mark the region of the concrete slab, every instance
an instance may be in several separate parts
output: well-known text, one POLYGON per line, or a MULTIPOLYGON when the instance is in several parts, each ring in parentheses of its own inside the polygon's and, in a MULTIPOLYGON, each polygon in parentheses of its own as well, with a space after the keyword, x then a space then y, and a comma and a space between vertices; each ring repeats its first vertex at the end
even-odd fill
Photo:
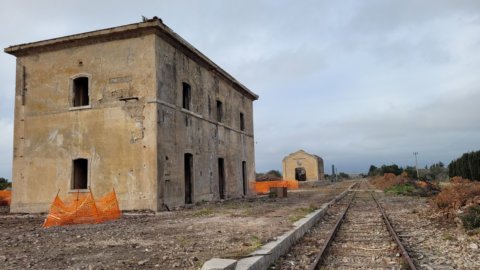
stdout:
POLYGON ((237 261, 232 259, 213 258, 206 262, 205 262, 201 269, 202 270, 234 270, 237 264, 237 261))

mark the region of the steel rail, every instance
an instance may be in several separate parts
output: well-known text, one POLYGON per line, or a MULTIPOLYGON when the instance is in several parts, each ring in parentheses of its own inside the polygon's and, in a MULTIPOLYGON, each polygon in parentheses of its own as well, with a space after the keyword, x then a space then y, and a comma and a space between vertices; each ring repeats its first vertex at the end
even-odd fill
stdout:
POLYGON ((417 269, 408 253, 401 242, 397 234, 393 228, 383 208, 372 193, 371 194, 371 195, 378 207, 382 215, 382 217, 390 233, 390 234, 394 239, 398 247, 400 248, 401 254, 405 260, 408 264, 409 268, 412 270, 417 270, 417 269))
POLYGON ((322 248, 311 265, 309 270, 317 270, 321 263, 324 259, 326 254, 326 251, 330 245, 339 229, 341 224, 342 224, 347 212, 351 205, 356 195, 356 192, 354 192, 346 208, 339 218, 337 220, 333 230, 330 233, 322 248))

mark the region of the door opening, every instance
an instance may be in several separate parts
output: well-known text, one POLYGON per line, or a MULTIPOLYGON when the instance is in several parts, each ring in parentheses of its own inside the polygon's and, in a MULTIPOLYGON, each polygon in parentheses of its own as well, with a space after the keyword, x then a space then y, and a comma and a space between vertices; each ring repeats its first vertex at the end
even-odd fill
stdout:
POLYGON ((184 155, 184 165, 185 185, 185 204, 191 204, 193 201, 192 197, 193 189, 192 179, 193 165, 193 155, 188 153, 187 153, 185 154, 184 155))
POLYGON ((218 166, 219 184, 219 193, 220 199, 225 199, 225 175, 224 164, 224 160, 223 158, 219 158, 218 161, 218 166))
POLYGON ((299 181, 306 181, 306 171, 304 167, 297 167, 299 168, 295 168, 295 179, 299 181))
POLYGON ((247 176, 246 165, 246 161, 242 161, 242 174, 243 190, 243 195, 246 196, 247 194, 247 187, 248 189, 247 182, 247 176))

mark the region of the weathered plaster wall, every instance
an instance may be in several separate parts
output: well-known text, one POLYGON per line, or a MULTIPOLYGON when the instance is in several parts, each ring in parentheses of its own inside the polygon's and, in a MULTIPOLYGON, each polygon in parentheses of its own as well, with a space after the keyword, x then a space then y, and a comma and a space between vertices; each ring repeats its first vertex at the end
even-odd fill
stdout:
POLYGON ((193 201, 212 200, 219 199, 218 164, 218 158, 224 158, 225 166, 226 194, 227 198, 243 196, 242 167, 242 161, 247 161, 247 181, 254 181, 253 105, 252 101, 237 91, 224 80, 214 73, 190 58, 181 51, 157 36, 156 42, 157 82, 158 98, 155 102, 159 104, 158 112, 158 129, 159 205, 164 203, 170 207, 183 205, 185 196, 184 171, 184 153, 191 153, 193 157, 193 201), (182 82, 188 83, 191 87, 192 99, 190 111, 182 108, 182 82), (224 115, 222 123, 218 123, 216 119, 216 100, 223 102, 224 115), (245 125, 245 131, 240 131, 240 112, 244 113, 245 125))
POLYGON ((307 153, 303 151, 298 151, 288 156, 283 159, 283 179, 288 180, 295 180, 295 168, 300 167, 305 168, 306 172, 306 180, 324 180, 323 167, 323 161, 315 156, 307 153))
POLYGON ((155 35, 151 35, 123 40, 118 40, 18 57, 17 66, 14 147, 12 212, 46 212, 58 189, 63 198, 71 191, 72 169, 72 160, 76 158, 87 158, 89 162, 89 185, 98 197, 115 188, 122 210, 133 209, 157 209, 157 162, 156 158, 157 142, 157 104, 147 102, 156 98, 155 55, 155 35), (90 108, 71 110, 71 78, 79 75, 86 75, 90 77, 90 108), (25 84, 27 90, 25 96, 25 105, 22 105, 22 90, 25 84), (136 97, 139 99, 121 100, 129 97, 136 97), (26 71, 25 81, 23 77, 23 67, 26 71))

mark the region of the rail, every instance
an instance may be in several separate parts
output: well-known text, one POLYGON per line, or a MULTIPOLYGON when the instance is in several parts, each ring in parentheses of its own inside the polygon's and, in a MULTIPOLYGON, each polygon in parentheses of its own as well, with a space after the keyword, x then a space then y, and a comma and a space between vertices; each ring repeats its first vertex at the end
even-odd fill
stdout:
MULTIPOLYGON (((334 228, 332 229, 323 245, 309 269, 314 270, 320 269, 320 267, 326 257, 328 248, 330 247, 348 212, 356 196, 357 191, 351 190, 354 192, 347 205, 345 209, 336 221, 334 228)), ((401 255, 411 270, 415 270, 417 269, 408 253, 401 242, 397 234, 393 228, 383 208, 370 190, 370 195, 371 195, 377 207, 381 213, 384 222, 391 236, 395 241, 397 245, 400 250, 401 255)))

